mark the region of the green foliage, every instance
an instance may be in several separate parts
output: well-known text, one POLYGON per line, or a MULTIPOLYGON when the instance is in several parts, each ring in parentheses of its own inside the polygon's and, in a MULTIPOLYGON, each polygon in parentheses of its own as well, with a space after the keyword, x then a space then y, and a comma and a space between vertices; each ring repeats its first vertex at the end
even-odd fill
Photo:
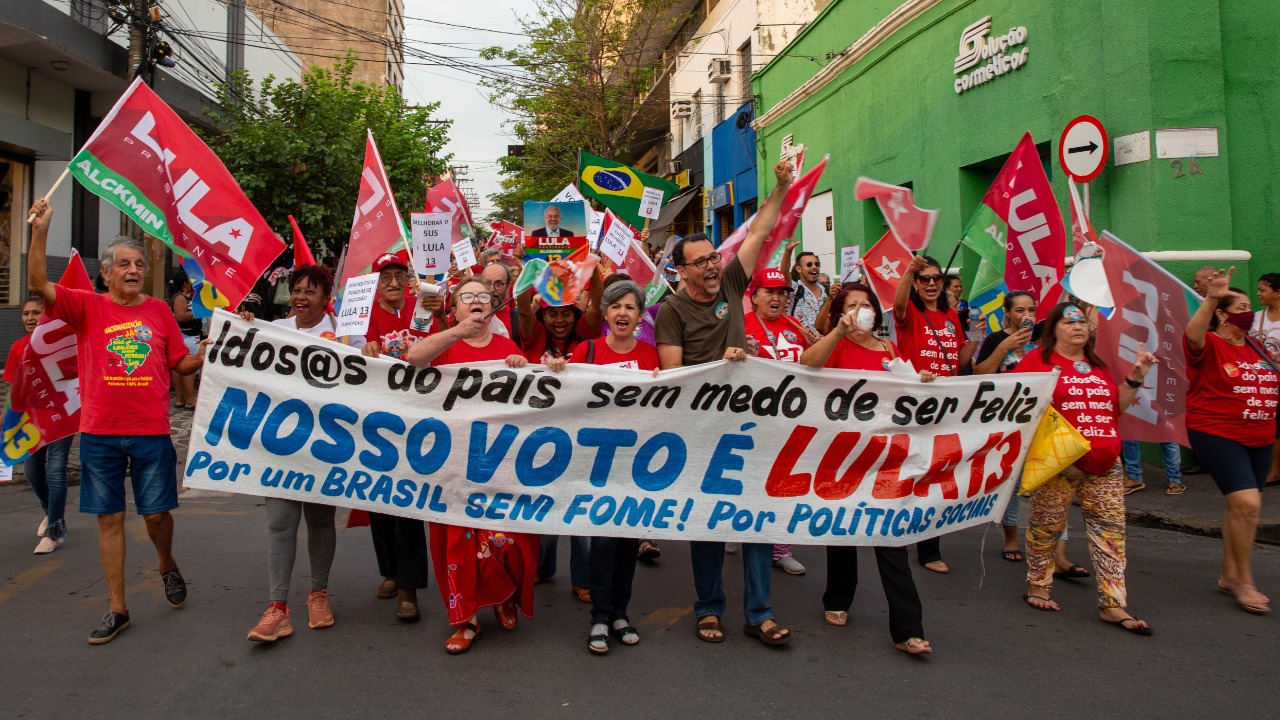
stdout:
POLYGON ((271 226, 291 245, 291 232, 287 216, 294 215, 318 259, 338 253, 349 237, 364 158, 367 128, 372 132, 403 215, 424 207, 427 180, 445 172, 449 156, 439 154, 447 141, 448 123, 432 123, 431 116, 439 102, 411 108, 397 90, 351 80, 356 58, 349 52, 332 70, 311 66, 299 81, 264 78, 256 89, 248 75, 241 73, 217 87, 218 107, 208 111, 221 130, 197 131, 222 160, 271 226))
POLYGON ((512 48, 490 47, 481 53, 488 60, 503 60, 519 69, 518 73, 484 82, 492 102, 516 116, 509 128, 517 141, 526 146, 523 158, 501 157, 502 191, 489 197, 497 209, 489 218, 521 223, 524 200, 548 200, 574 179, 579 148, 620 161, 631 160, 638 141, 646 139, 648 132, 667 125, 667 107, 645 107, 644 100, 663 70, 662 45, 686 15, 671 12, 674 0, 538 0, 534 14, 522 20, 523 31, 531 38, 527 44, 512 48))

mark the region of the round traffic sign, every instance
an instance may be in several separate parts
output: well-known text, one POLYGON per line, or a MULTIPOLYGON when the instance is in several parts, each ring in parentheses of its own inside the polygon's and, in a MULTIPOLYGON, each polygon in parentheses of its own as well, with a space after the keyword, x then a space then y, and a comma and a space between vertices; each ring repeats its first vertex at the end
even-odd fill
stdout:
POLYGON ((1109 152, 1109 143, 1105 129, 1098 119, 1089 115, 1082 115, 1070 121, 1062 133, 1059 144, 1059 158, 1060 164, 1065 173, 1078 182, 1087 182, 1095 178, 1105 165, 1109 152))

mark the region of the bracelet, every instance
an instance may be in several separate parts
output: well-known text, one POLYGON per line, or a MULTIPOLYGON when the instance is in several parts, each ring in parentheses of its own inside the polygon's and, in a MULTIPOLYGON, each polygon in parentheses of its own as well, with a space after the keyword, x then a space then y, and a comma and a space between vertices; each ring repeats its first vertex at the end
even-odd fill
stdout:
POLYGON ((1143 380, 1135 380, 1131 378, 1126 377, 1125 382, 1130 388, 1137 389, 1143 386, 1143 380))

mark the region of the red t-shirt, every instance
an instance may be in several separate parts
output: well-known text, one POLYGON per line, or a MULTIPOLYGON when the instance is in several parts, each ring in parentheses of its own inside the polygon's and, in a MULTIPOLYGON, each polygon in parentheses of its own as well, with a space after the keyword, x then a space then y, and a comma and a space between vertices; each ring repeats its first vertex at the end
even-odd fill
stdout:
POLYGON ((1234 440, 1248 447, 1261 447, 1274 443, 1277 402, 1280 398, 1280 376, 1265 363, 1257 352, 1248 345, 1235 346, 1213 332, 1208 332, 1203 349, 1198 354, 1193 352, 1184 338, 1184 352, 1187 359, 1189 388, 1186 404, 1186 425, 1188 429, 1234 440))
POLYGON ((640 370, 651 371, 660 367, 656 346, 637 340, 635 347, 629 353, 619 353, 609 347, 606 338, 599 338, 589 342, 585 341, 578 344, 568 360, 572 363, 587 363, 587 354, 589 346, 594 344, 595 348, 592 364, 602 366, 609 366, 640 370))
POLYGON ((799 362, 801 354, 810 346, 804 335, 798 328, 799 321, 784 315, 770 322, 753 311, 745 315, 745 330, 748 337, 755 338, 758 344, 757 357, 793 362, 799 362))
POLYGON ((432 366, 437 366, 460 364, 469 364, 487 361, 500 360, 505 360, 509 355, 521 355, 520 348, 508 338, 492 333, 490 341, 486 345, 478 347, 471 345, 464 340, 459 340, 449 347, 432 361, 432 366))
POLYGON ((898 345, 904 359, 910 361, 917 371, 929 371, 939 376, 956 376, 959 370, 959 356, 963 334, 959 318, 954 308, 948 308, 946 313, 936 310, 921 311, 911 302, 907 302, 905 317, 901 320, 895 319, 898 345))
POLYGON ((3 373, 3 380, 10 383, 14 382, 17 377, 18 369, 22 356, 25 352, 30 342, 31 334, 27 334, 15 341, 10 350, 8 355, 3 373))
POLYGON ((371 311, 369 325, 365 336, 367 341, 377 341, 381 345, 382 353, 396 359, 403 359, 406 353, 416 340, 444 328, 440 313, 436 313, 431 320, 431 332, 411 328, 416 301, 411 295, 407 295, 398 313, 385 310, 379 303, 375 302, 371 311))
POLYGON ((826 368, 872 371, 886 371, 891 360, 900 354, 896 347, 892 342, 885 340, 887 349, 869 349, 847 339, 841 339, 825 364, 826 368))
POLYGON ((584 318, 579 318, 566 342, 567 346, 565 353, 548 351, 547 344, 548 337, 546 327, 541 321, 535 321, 530 337, 521 339, 521 350, 530 363, 543 364, 550 359, 571 355, 583 338, 593 334, 584 324, 584 318))
POLYGON ((1118 434, 1120 408, 1118 387, 1105 367, 1092 365, 1086 361, 1073 362, 1055 351, 1050 362, 1044 361, 1042 350, 1032 350, 1009 372, 1051 372, 1055 366, 1062 371, 1053 394, 1052 404, 1091 444, 1092 450, 1074 464, 1079 470, 1092 475, 1104 475, 1113 467, 1121 452, 1121 440, 1118 434), (1070 390, 1080 390, 1081 394, 1073 394, 1070 390))
POLYGON ((77 336, 81 409, 80 432, 110 435, 170 435, 169 412, 170 370, 188 353, 172 311, 165 302, 147 297, 137 306, 118 305, 106 295, 58 286, 51 316, 66 321, 75 331, 77 336))

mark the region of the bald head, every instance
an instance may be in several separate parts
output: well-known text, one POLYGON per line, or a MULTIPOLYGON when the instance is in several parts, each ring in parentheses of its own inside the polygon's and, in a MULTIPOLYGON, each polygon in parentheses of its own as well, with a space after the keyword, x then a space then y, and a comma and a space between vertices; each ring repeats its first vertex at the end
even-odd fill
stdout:
POLYGON ((1204 266, 1196 271, 1193 277, 1193 289, 1203 297, 1207 291, 1208 282, 1218 272, 1217 268, 1210 266, 1204 266))

